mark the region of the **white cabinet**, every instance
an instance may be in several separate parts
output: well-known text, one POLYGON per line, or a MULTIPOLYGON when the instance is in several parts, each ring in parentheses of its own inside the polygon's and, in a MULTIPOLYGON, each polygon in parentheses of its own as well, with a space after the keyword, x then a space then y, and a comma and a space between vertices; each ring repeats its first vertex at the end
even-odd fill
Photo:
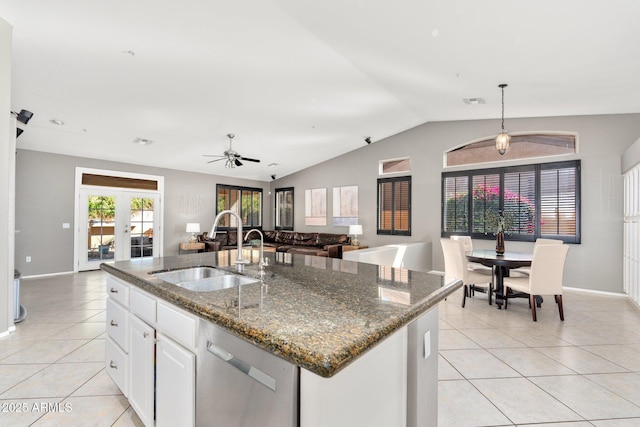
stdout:
POLYGON ((198 322, 197 317, 157 298, 109 274, 107 278, 107 310, 106 371, 123 393, 145 426, 150 427, 176 426, 186 427, 195 426, 195 350, 197 344, 198 322))
POLYGON ((128 322, 128 309, 119 302, 124 302, 128 303, 128 287, 125 288, 121 286, 114 287, 108 282, 108 287, 115 292, 110 293, 106 303, 107 308, 106 331, 108 336, 105 342, 105 369, 108 374, 120 389, 125 396, 128 396, 129 375, 128 342, 128 335, 129 331, 128 322))
POLYGON ((106 330, 109 337, 126 353, 128 352, 128 337, 129 329, 128 325, 129 317, 129 313, 127 309, 114 302, 112 299, 107 299, 107 319, 106 330))
POLYGON ((122 392, 124 396, 128 396, 128 385, 129 381, 128 364, 128 356, 109 336, 105 341, 105 370, 122 392))
POLYGON ((128 398, 131 405, 146 427, 153 426, 154 418, 154 376, 155 368, 154 364, 155 348, 155 330, 131 313, 129 320, 130 328, 129 364, 130 374, 129 394, 128 398))
POLYGON ((158 332, 157 337, 156 359, 157 379, 156 403, 157 427, 195 426, 195 355, 162 334, 158 332))

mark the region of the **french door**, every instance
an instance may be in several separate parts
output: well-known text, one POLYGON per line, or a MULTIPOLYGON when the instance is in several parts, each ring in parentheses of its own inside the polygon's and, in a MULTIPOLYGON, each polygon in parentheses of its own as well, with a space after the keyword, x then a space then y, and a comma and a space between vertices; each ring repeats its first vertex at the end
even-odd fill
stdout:
POLYGON ((111 189, 97 187, 80 189, 79 240, 76 245, 78 252, 78 270, 82 271, 98 269, 101 263, 106 262, 154 257, 159 255, 160 196, 158 192, 146 192, 111 189))

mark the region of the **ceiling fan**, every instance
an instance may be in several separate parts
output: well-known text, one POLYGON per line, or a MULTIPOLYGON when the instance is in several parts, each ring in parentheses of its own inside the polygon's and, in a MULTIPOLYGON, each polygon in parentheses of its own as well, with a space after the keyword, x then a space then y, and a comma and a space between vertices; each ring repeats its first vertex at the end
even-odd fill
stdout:
POLYGON ((206 162, 211 163, 216 162, 222 160, 226 160, 225 167, 228 168, 233 168, 241 166, 244 164, 239 160, 254 162, 259 163, 261 160, 249 158, 241 156, 238 152, 234 151, 232 147, 232 141, 235 135, 230 133, 226 136, 229 138, 229 148, 223 152, 223 155, 204 155, 204 157, 219 157, 219 158, 206 162))

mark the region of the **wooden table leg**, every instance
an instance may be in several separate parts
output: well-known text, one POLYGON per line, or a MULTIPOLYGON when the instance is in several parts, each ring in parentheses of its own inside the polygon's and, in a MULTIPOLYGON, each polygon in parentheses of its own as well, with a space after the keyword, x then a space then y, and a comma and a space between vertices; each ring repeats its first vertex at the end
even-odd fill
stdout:
POLYGON ((503 290, 504 284, 503 280, 505 275, 506 268, 501 266, 496 266, 496 279, 495 302, 498 309, 502 309, 504 302, 504 295, 503 290))

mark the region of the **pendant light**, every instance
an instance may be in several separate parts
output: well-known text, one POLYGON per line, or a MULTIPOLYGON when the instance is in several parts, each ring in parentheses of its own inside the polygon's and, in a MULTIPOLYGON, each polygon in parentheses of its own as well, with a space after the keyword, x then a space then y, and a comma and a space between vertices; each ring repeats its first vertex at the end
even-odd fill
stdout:
POLYGON ((504 155, 508 149, 510 144, 510 137, 507 132, 504 128, 504 88, 509 85, 503 83, 498 86, 502 92, 502 120, 501 133, 497 136, 496 141, 496 148, 500 155, 504 155))

